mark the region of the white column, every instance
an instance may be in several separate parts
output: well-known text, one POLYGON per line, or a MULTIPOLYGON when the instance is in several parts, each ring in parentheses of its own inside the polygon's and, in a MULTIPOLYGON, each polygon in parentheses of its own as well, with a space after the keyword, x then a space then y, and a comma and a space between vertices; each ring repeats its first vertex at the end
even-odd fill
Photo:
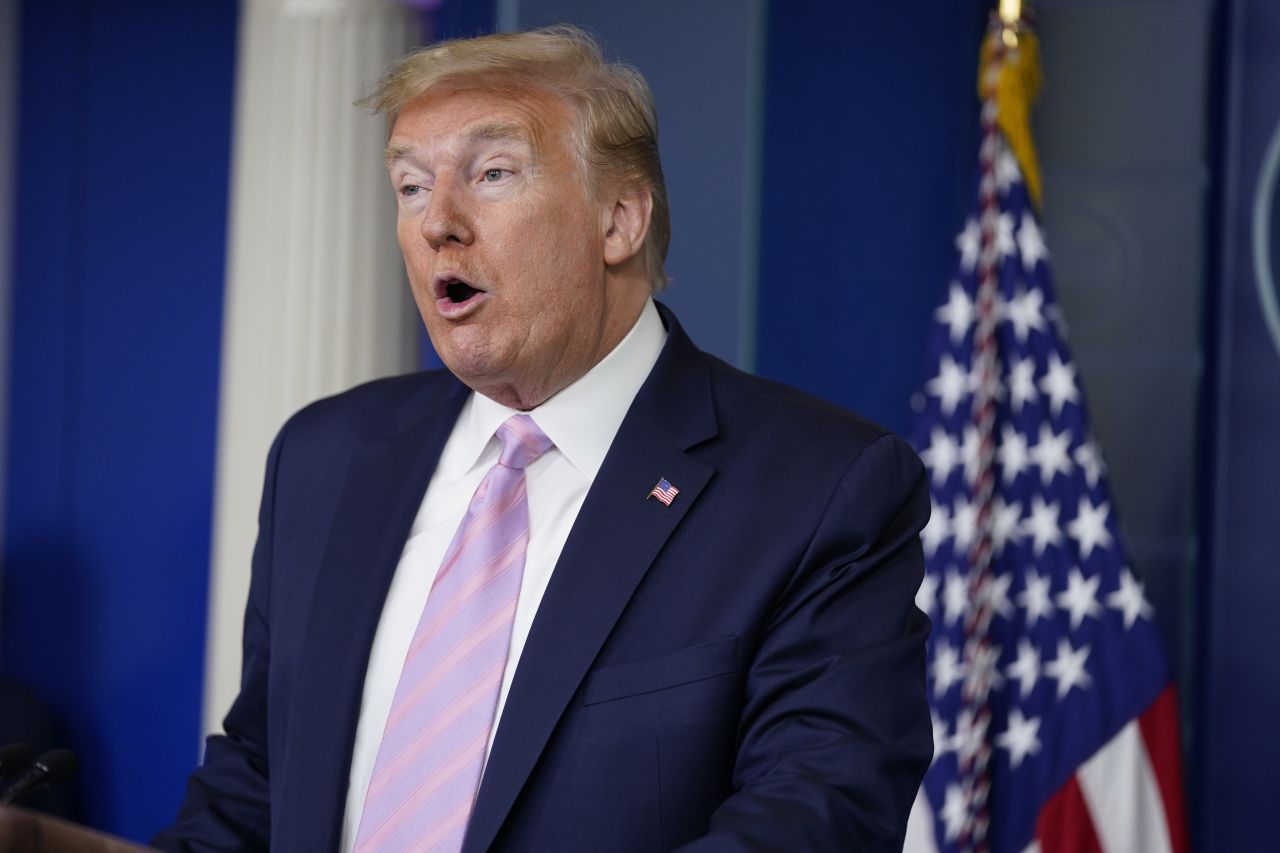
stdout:
POLYGON ((276 431, 293 411, 310 401, 373 377, 407 371, 415 365, 417 319, 394 238, 394 201, 383 167, 384 122, 351 104, 369 91, 388 63, 418 42, 418 16, 392 0, 246 0, 242 7, 236 94, 231 207, 223 346, 204 716, 205 730, 216 730, 239 686, 241 630, 265 457, 276 431))

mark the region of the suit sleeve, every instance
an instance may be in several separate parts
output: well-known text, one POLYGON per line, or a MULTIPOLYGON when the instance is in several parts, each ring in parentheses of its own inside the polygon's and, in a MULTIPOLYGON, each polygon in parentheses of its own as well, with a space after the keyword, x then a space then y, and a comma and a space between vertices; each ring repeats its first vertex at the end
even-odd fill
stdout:
POLYGON ((708 835, 679 848, 687 853, 722 851, 870 851, 901 850, 909 811, 932 754, 932 735, 925 683, 925 645, 930 621, 913 604, 924 571, 919 533, 929 517, 929 503, 924 468, 910 448, 895 436, 883 436, 865 447, 845 473, 819 523, 804 559, 779 601, 749 666, 731 796, 713 813, 708 835))
POLYGON ((224 721, 224 734, 212 735, 207 741, 203 764, 191 776, 175 823, 152 839, 152 846, 165 851, 267 851, 270 843, 270 831, 267 700, 270 653, 269 607, 275 484, 285 431, 281 431, 270 450, 259 516, 259 533, 253 556, 252 575, 244 622, 242 675, 240 691, 224 721))

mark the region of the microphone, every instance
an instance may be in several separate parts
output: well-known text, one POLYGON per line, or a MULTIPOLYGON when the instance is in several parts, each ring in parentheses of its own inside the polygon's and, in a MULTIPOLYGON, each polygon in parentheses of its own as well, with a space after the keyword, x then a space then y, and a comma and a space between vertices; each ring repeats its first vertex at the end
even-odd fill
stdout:
POLYGON ((74 773, 77 767, 77 761, 73 752, 65 748, 48 751, 41 755, 27 771, 0 796, 0 805, 7 805, 28 794, 41 789, 49 785, 63 781, 74 773))
POLYGON ((32 752, 30 746, 23 742, 15 742, 0 747, 0 779, 8 779, 25 770, 32 762, 32 752))

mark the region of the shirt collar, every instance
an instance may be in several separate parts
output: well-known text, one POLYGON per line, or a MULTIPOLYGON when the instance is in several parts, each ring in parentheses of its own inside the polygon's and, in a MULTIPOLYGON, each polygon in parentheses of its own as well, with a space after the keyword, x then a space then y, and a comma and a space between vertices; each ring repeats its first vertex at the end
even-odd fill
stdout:
MULTIPOLYGON (((653 300, 649 298, 632 328, 610 353, 583 376, 528 413, 574 468, 589 480, 593 481, 632 402, 657 360, 665 343, 667 335, 653 300)), ((459 416, 463 446, 457 458, 469 470, 484 461, 484 453, 499 426, 509 417, 520 412, 473 391, 459 416)))

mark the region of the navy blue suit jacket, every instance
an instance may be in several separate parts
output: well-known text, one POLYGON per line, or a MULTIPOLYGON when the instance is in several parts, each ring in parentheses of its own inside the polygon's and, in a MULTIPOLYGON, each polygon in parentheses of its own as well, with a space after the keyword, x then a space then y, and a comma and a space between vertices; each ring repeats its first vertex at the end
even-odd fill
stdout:
MULTIPOLYGON (((922 466, 907 444, 863 419, 785 387, 754 378, 698 351, 664 310, 670 339, 624 420, 562 551, 523 651, 467 832, 465 851, 648 851, 883 850, 900 848, 908 812, 933 750, 923 668, 928 621, 912 604, 923 570, 918 534, 930 511, 922 466), (661 476, 680 489, 670 507, 646 496, 661 476)), ((242 690, 190 783, 178 822, 153 842, 170 850, 328 851, 337 847, 365 668, 386 591, 431 474, 468 391, 446 372, 380 380, 310 406, 288 421, 269 456, 245 627, 242 690)))

